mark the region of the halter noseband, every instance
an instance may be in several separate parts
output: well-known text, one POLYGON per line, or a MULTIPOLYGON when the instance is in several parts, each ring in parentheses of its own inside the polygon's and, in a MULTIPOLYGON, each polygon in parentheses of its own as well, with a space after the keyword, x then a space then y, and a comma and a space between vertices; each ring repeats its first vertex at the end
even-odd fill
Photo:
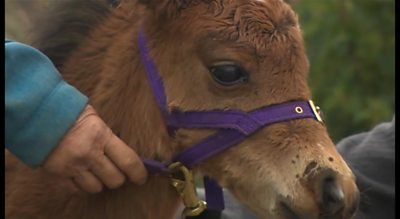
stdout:
POLYGON ((139 29, 138 40, 139 51, 147 76, 149 82, 157 103, 161 111, 170 134, 178 128, 212 128, 222 129, 215 134, 185 149, 181 152, 173 157, 172 161, 167 164, 153 160, 142 158, 143 162, 150 173, 158 173, 169 175, 172 179, 172 184, 181 196, 186 207, 183 213, 186 216, 197 216, 206 208, 218 211, 222 211, 224 207, 223 194, 222 190, 216 182, 208 177, 204 177, 204 182, 207 204, 198 199, 190 169, 200 162, 214 155, 239 143, 252 134, 264 127, 271 124, 290 120, 308 118, 313 118, 322 123, 324 123, 319 114, 319 108, 315 106, 311 100, 307 101, 294 101, 260 108, 251 112, 245 112, 233 110, 191 111, 174 111, 170 112, 167 107, 167 103, 163 83, 157 69, 155 64, 152 60, 149 53, 146 40, 143 29, 139 29))

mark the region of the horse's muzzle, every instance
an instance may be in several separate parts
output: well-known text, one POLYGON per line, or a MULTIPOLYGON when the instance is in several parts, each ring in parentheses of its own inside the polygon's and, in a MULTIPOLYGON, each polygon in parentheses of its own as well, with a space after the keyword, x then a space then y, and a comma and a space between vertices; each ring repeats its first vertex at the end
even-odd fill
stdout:
POLYGON ((309 187, 310 192, 313 196, 313 202, 302 202, 302 200, 285 200, 281 202, 279 207, 280 213, 285 219, 349 219, 353 218, 358 207, 359 201, 359 192, 355 184, 353 177, 340 175, 330 169, 321 169, 307 179, 308 183, 305 183, 304 186, 309 187), (317 205, 315 206, 306 206, 308 205, 317 205))

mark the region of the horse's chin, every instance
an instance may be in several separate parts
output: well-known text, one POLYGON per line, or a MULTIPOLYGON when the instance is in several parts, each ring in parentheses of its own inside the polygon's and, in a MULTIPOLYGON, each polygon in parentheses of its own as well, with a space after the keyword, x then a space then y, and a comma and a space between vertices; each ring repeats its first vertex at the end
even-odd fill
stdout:
POLYGON ((282 203, 279 204, 279 207, 280 215, 282 215, 282 218, 289 219, 301 219, 299 215, 298 217, 298 214, 293 211, 289 206, 282 202, 282 203))
POLYGON ((258 194, 258 198, 254 196, 250 199, 241 199, 240 196, 238 197, 242 203, 246 205, 257 217, 259 219, 318 219, 318 211, 317 206, 313 206, 310 202, 311 205, 304 209, 297 209, 289 204, 291 203, 286 201, 283 195, 276 194, 270 193, 267 196, 264 192, 264 195, 258 194))
POLYGON ((281 219, 306 219, 317 218, 317 212, 318 211, 311 213, 315 215, 301 216, 294 210, 294 209, 287 204, 283 202, 279 202, 276 206, 276 215, 272 218, 281 219))
POLYGON ((261 207, 253 207, 252 210, 254 212, 258 219, 303 219, 300 217, 283 203, 278 203, 271 207, 267 208, 261 207))
POLYGON ((280 202, 276 204, 270 209, 260 209, 254 210, 259 219, 311 219, 309 218, 304 218, 300 216, 284 203, 280 202))
POLYGON ((269 191, 264 190, 263 192, 257 192, 259 193, 251 192, 241 194, 240 193, 235 193, 235 191, 232 191, 234 194, 243 205, 246 205, 256 218, 261 219, 278 219, 277 215, 277 211, 276 204, 274 204, 279 202, 275 195, 269 191), (249 195, 249 194, 253 194, 254 195, 249 195))

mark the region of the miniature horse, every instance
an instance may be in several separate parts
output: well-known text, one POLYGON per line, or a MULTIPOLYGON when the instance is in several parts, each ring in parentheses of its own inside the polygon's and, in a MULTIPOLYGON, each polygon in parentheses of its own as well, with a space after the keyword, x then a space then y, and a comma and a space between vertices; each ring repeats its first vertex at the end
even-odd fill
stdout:
MULTIPOLYGON (((139 52, 137 41, 139 29, 143 28, 148 42, 149 54, 159 70, 165 88, 168 109, 184 111, 235 110, 247 112, 266 106, 271 106, 291 101, 312 99, 306 78, 309 68, 297 17, 288 4, 280 0, 133 0, 112 1, 98 0, 70 0, 55 11, 46 30, 36 29, 39 33, 35 45, 51 58, 62 73, 64 78, 90 98, 90 102, 110 127, 129 145, 144 157, 167 162, 173 156, 187 147, 215 133, 216 129, 199 129, 179 128, 172 137, 168 132, 159 108, 154 99, 139 52)), ((313 219, 322 218, 343 219, 352 218, 357 208, 358 196, 354 175, 336 150, 323 124, 311 118, 279 122, 264 127, 238 144, 196 165, 193 170, 200 175, 210 176, 262 219, 313 219)), ((173 218, 180 204, 180 198, 167 177, 153 174, 144 186, 137 186, 127 182, 117 190, 105 190, 95 195, 90 195, 76 189, 67 180, 48 175, 39 169, 31 170, 6 152, 6 219, 16 218, 65 219, 69 218, 102 219, 144 219, 173 218)))

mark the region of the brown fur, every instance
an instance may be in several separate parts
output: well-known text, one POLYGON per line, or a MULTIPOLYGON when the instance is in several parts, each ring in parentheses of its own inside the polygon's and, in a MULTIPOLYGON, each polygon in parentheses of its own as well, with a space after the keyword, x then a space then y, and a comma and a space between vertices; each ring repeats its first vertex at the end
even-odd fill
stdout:
MULTIPOLYGON (((168 104, 171 109, 188 110, 236 109, 248 111, 267 105, 276 104, 293 100, 307 100, 311 98, 307 82, 308 64, 296 15, 288 5, 279 0, 260 1, 236 0, 198 0, 194 1, 174 0, 142 0, 138 3, 132 0, 125 0, 113 9, 102 10, 106 4, 101 1, 91 1, 100 11, 82 8, 80 12, 86 11, 93 15, 102 15, 100 21, 93 21, 83 25, 91 26, 91 30, 78 34, 66 18, 63 24, 76 34, 77 41, 70 42, 62 32, 44 33, 42 39, 48 39, 47 45, 38 43, 60 68, 64 78, 90 97, 90 102, 113 130, 142 156, 165 161, 184 148, 215 132, 214 130, 194 130, 180 129, 174 139, 168 136, 165 125, 146 79, 136 43, 138 29, 142 22, 149 42, 150 53, 160 71, 166 90, 168 104), (232 60, 247 70, 250 75, 249 83, 228 88, 216 84, 209 76, 207 66, 222 60, 232 60)), ((297 213, 308 218, 317 218, 321 214, 317 200, 318 190, 315 186, 319 173, 328 170, 343 183, 346 196, 346 209, 350 209, 356 192, 353 175, 334 147, 324 127, 313 118, 279 123, 266 127, 239 144, 207 160, 194 169, 198 172, 216 178, 221 185, 228 189, 241 201, 262 218, 282 218, 279 205, 284 200, 299 209, 297 213)), ((75 190, 68 184, 37 170, 31 170, 19 163, 8 154, 6 162, 6 218, 132 218, 143 219, 172 218, 179 204, 178 196, 164 177, 152 176, 144 186, 136 186, 128 182, 120 189, 105 192, 92 196, 75 190)), ((348 218, 346 211, 339 218, 348 218)))

